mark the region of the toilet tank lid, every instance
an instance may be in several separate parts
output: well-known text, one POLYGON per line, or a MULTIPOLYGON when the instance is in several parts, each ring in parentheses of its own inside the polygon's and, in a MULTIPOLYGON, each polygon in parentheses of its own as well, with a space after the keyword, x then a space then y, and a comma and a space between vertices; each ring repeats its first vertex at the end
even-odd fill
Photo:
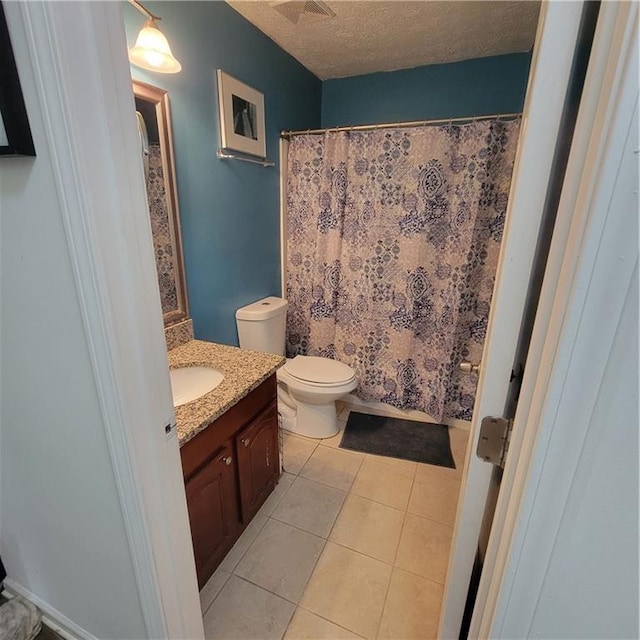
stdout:
POLYGON ((236 312, 236 319, 251 321, 257 321, 269 319, 278 315, 285 313, 288 304, 287 300, 277 297, 271 296, 262 299, 240 308, 236 312))

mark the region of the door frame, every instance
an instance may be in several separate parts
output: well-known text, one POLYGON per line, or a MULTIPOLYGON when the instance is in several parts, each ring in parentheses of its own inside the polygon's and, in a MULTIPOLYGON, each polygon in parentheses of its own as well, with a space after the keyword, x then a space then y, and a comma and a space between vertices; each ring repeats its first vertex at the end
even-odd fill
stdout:
MULTIPOLYGON (((565 507, 589 425, 593 407, 634 267, 634 248, 637 262, 637 239, 626 224, 612 223, 608 216, 613 192, 623 163, 625 137, 637 123, 638 7, 637 3, 602 3, 591 53, 537 313, 513 433, 470 630, 470 638, 511 637, 529 628, 561 522, 565 515, 565 507), (597 319, 584 312, 596 262, 609 271, 609 304, 607 316, 597 319), (584 387, 578 399, 568 397, 564 384, 571 360, 583 358, 592 372, 592 393, 584 387), (575 350, 579 325, 598 325, 599 345, 591 344, 587 353, 575 350), (570 410, 575 419, 572 429, 558 429, 555 420, 562 402, 574 402, 570 410), (544 529, 529 529, 528 525, 537 498, 544 501, 544 529), (536 540, 535 566, 519 564, 528 535, 536 540), (563 482, 551 481, 548 451, 553 436, 556 453, 554 478, 563 482), (618 234, 615 242, 603 243, 605 233, 618 234), (526 595, 516 588, 525 581, 526 595)), ((626 184, 628 215, 634 215, 633 188, 637 212, 637 175, 635 184, 626 184)))
POLYGON ((483 416, 502 416, 505 407, 536 251, 535 238, 539 236, 557 144, 582 16, 583 2, 552 1, 542 3, 528 83, 506 219, 482 360, 453 535, 440 618, 439 638, 458 639, 476 554, 493 467, 476 456, 480 422, 483 416))
MULTIPOLYGON (((140 161, 135 109, 121 2, 20 2, 7 7, 7 18, 23 30, 30 59, 19 61, 33 67, 39 104, 30 108, 41 108, 76 289, 117 490, 122 510, 130 557, 148 638, 204 638, 204 634, 169 378, 169 371, 143 169, 140 161)), ((74 633, 91 638, 88 631, 76 628, 74 633)), ((57 623, 55 611, 47 610, 57 623)))

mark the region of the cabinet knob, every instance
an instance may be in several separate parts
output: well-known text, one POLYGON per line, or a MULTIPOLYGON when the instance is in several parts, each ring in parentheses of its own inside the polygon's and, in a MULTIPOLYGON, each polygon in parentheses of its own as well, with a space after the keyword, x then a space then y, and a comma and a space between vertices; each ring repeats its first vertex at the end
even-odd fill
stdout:
POLYGON ((242 443, 244 446, 245 447, 249 447, 250 443, 250 439, 248 438, 244 438, 243 440, 242 438, 242 443))
POLYGON ((231 456, 227 456, 227 457, 222 458, 223 462, 228 466, 232 464, 232 458, 231 456))

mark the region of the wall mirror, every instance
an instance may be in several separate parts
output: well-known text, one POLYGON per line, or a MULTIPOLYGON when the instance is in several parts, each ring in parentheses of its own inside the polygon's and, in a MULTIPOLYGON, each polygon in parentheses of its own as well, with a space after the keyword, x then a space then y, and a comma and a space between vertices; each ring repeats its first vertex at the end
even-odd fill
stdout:
POLYGON ((189 317, 183 257, 181 231, 176 183, 174 157, 168 94, 165 90, 134 80, 133 85, 142 161, 144 166, 158 280, 165 327, 189 317))

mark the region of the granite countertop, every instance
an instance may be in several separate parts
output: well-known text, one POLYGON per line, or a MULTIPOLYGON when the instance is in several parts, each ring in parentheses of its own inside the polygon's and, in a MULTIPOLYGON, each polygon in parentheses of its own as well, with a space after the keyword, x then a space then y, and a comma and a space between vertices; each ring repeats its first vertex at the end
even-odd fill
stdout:
POLYGON ((285 357, 272 354, 241 349, 235 347, 197 340, 193 340, 168 351, 170 368, 178 368, 190 366, 206 366, 215 368, 224 373, 224 379, 215 389, 197 399, 176 408, 177 430, 180 447, 186 443, 270 376, 285 362, 285 357))

